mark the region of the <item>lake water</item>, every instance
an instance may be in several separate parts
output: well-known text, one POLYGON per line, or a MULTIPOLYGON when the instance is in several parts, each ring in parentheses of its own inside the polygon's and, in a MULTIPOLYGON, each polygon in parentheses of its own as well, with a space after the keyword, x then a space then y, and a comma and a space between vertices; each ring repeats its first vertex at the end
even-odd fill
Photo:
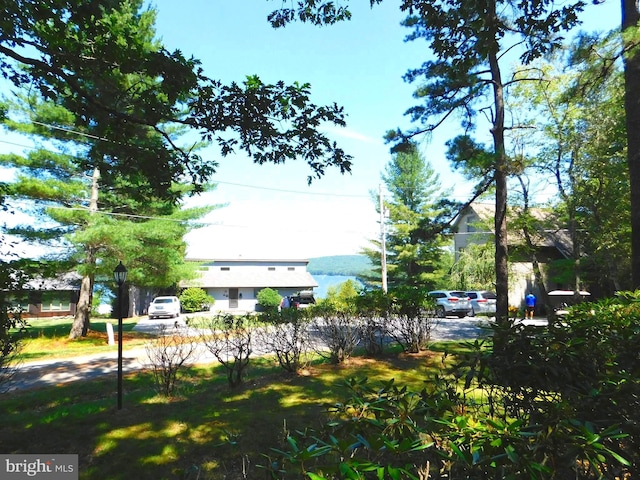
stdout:
POLYGON ((318 287, 314 289, 316 299, 317 298, 326 298, 328 288, 331 286, 336 286, 348 280, 358 281, 355 276, 331 275, 320 275, 312 274, 313 278, 315 279, 318 284, 318 287))

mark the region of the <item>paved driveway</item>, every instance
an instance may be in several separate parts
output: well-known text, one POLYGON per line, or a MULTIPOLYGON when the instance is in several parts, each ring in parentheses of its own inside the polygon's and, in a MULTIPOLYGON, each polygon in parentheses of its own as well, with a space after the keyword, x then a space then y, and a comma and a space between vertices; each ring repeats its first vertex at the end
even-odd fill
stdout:
MULTIPOLYGON (((106 375, 113 375, 115 381, 117 370, 117 345, 113 345, 113 352, 106 354, 76 357, 65 359, 25 363, 21 365, 14 381, 10 390, 35 388, 54 385, 106 375)), ((467 317, 461 318, 453 318, 436 319, 432 332, 432 340, 471 340, 492 334, 489 325, 490 320, 486 317, 467 317)), ((182 319, 154 320, 141 319, 134 330, 150 333, 158 333, 163 329, 180 328, 189 335, 198 335, 198 330, 188 328, 182 319)), ((146 367, 148 362, 144 348, 128 349, 123 352, 123 372, 130 372, 146 367)), ((216 361, 210 354, 202 349, 192 363, 206 363, 216 361)), ((541 319, 533 319, 522 323, 537 325, 546 325, 548 321, 541 319)))

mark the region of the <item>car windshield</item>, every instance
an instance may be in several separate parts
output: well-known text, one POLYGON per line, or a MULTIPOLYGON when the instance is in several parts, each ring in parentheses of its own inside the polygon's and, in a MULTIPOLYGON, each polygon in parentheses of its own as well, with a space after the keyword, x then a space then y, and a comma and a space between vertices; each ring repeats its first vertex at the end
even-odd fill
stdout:
POLYGON ((158 298, 154 300, 154 303, 158 304, 159 303, 172 303, 172 299, 166 298, 160 299, 162 298, 158 298))
POLYGON ((494 292, 490 292, 486 291, 487 292, 482 292, 482 296, 487 299, 496 299, 497 297, 495 293, 494 292))
POLYGON ((460 298, 466 298, 467 296, 465 292, 459 291, 454 291, 450 292, 451 295, 460 298))

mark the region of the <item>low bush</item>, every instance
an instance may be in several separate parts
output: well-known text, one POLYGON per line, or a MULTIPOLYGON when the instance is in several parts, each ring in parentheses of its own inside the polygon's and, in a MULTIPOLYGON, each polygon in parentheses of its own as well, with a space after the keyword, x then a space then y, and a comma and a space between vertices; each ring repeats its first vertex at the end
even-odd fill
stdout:
POLYGON ((199 312, 209 310, 211 306, 215 303, 215 299, 207 294, 203 288, 191 287, 182 291, 179 298, 180 298, 181 307, 183 312, 188 313, 199 312))
POLYGON ((362 325, 356 318, 354 307, 341 307, 327 302, 309 308, 309 314, 314 318, 311 325, 319 341, 315 352, 322 356, 328 356, 331 362, 337 364, 343 362, 352 355, 362 339, 362 325))
POLYGON ((296 309, 288 308, 281 311, 275 311, 263 317, 268 321, 268 326, 255 332, 260 343, 268 353, 275 355, 278 363, 284 370, 290 373, 296 373, 307 364, 311 347, 310 328, 309 330, 310 319, 306 309, 296 309))
POLYGON ((253 351, 252 339, 255 326, 257 322, 254 315, 238 315, 227 314, 216 316, 205 320, 200 338, 205 347, 225 369, 229 386, 234 387, 242 384, 250 361, 250 357, 253 351))
POLYGON ((617 299, 574 307, 565 321, 543 329, 515 324, 495 327, 505 340, 499 351, 494 351, 490 342, 477 341, 468 344, 468 351, 448 364, 444 355, 441 370, 426 381, 424 390, 416 391, 390 381, 375 386, 365 379, 351 379, 348 384, 351 395, 329 408, 327 423, 320 429, 302 429, 288 436, 285 446, 268 454, 269 464, 264 466, 271 478, 352 479, 425 479, 429 478, 466 479, 546 479, 567 478, 619 480, 638 476, 640 463, 638 414, 640 407, 640 293, 625 293, 617 299))
POLYGON ((390 291, 391 303, 391 319, 393 327, 388 330, 392 338, 407 352, 416 353, 427 348, 428 343, 431 337, 431 331, 435 317, 435 303, 424 289, 409 287, 400 287, 390 291))
POLYGON ((148 358, 158 393, 167 397, 173 395, 175 390, 179 374, 187 362, 195 360, 197 355, 197 343, 192 338, 185 334, 179 329, 175 327, 167 327, 163 325, 160 329, 159 335, 145 346, 145 351, 148 358))
POLYGON ((258 304, 262 307, 265 312, 272 312, 278 309, 280 305, 282 298, 277 291, 271 288, 265 288, 258 291, 257 298, 258 304))

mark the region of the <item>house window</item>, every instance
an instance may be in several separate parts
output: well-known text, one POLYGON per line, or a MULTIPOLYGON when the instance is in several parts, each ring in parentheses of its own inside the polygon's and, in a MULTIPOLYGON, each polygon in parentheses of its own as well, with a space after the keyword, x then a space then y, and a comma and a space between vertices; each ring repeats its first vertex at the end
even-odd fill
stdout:
POLYGON ((467 232, 471 233, 476 232, 475 222, 475 218, 473 216, 469 216, 466 218, 467 228, 467 232))
POLYGON ((230 269, 230 267, 221 267, 220 270, 223 271, 229 271, 230 269))
POLYGON ((66 292, 43 292, 42 296, 41 311, 44 312, 70 311, 70 305, 69 294, 66 292))
POLYGON ((277 269, 274 267, 268 267, 268 271, 274 271, 277 269))
POLYGON ((9 307, 12 312, 27 312, 29 309, 29 298, 26 296, 10 296, 8 299, 9 307))

